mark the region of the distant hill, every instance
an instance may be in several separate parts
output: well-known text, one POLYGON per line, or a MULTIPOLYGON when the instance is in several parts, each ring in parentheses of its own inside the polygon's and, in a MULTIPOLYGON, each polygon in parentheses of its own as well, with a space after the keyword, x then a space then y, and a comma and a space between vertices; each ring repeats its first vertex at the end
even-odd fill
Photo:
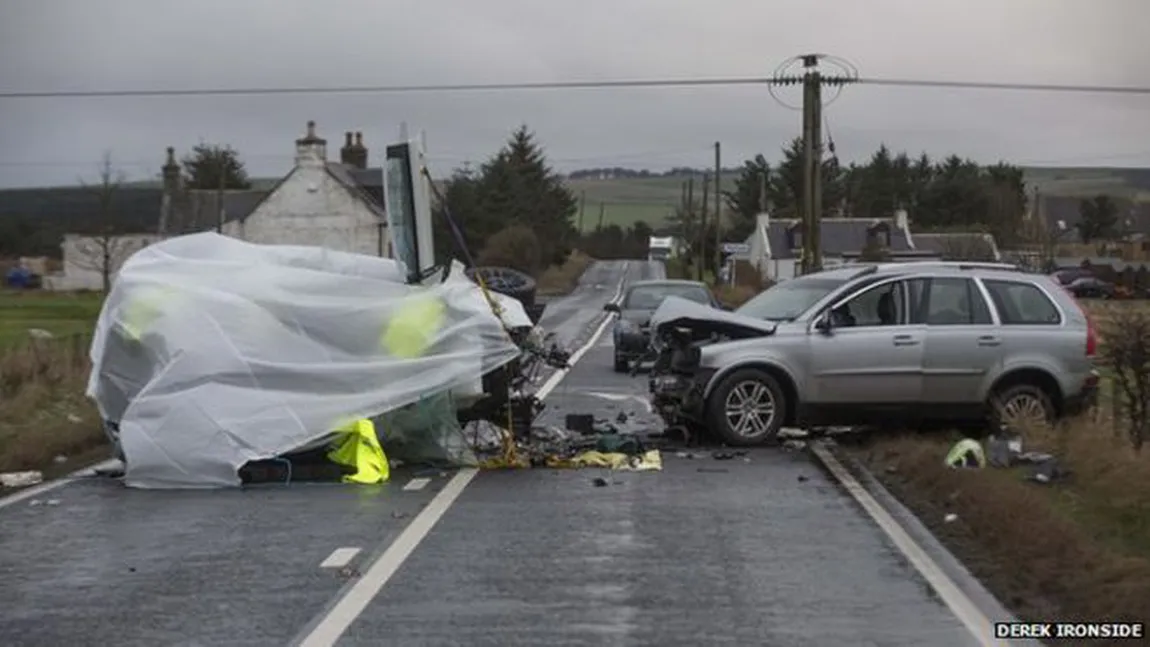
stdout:
MULTIPOLYGON (((655 175, 601 179, 584 175, 567 181, 575 196, 583 201, 582 226, 585 230, 593 229, 599 222, 601 208, 604 224, 616 224, 626 227, 642 220, 653 226, 663 224, 680 200, 681 187, 687 176, 655 175)), ((1028 188, 1037 187, 1043 194, 1076 197, 1088 197, 1104 194, 1150 203, 1150 169, 1087 167, 1027 167, 1025 171, 1028 188)), ((270 189, 278 182, 279 178, 252 178, 253 188, 270 189)), ((138 188, 159 188, 159 179, 129 183, 125 185, 138 188)), ((738 172, 728 169, 723 175, 723 189, 730 189, 738 172)), ((696 183, 696 195, 700 195, 701 187, 696 183)), ((0 190, 0 203, 5 192, 0 190)))

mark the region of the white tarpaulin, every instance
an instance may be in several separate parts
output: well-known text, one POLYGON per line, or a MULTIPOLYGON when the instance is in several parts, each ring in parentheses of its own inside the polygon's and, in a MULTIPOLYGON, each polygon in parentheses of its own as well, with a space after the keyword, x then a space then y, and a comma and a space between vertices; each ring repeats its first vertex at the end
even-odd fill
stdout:
MULTIPOLYGON (((91 352, 93 366, 87 390, 106 420, 118 423, 128 485, 142 488, 239 486, 238 468, 248 462, 282 455, 317 441, 349 420, 377 415, 444 391, 472 387, 483 375, 520 355, 478 287, 457 270, 445 281, 416 287, 403 284, 404 271, 395 261, 310 247, 255 245, 210 233, 173 238, 139 251, 124 264, 99 316, 91 352)), ((510 326, 531 325, 520 303, 495 294, 510 326)))

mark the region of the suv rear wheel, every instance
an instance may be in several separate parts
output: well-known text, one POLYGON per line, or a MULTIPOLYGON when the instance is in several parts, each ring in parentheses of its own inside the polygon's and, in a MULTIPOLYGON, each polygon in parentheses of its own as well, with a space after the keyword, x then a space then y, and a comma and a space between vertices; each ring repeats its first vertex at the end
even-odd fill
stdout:
POLYGON ((710 398, 707 413, 711 429, 726 443, 733 446, 751 446, 765 444, 775 440, 785 418, 785 402, 783 392, 775 379, 768 373, 759 369, 748 368, 735 371, 724 379, 715 389, 710 398))
POLYGON ((1033 426, 1053 424, 1056 418, 1056 411, 1048 394, 1040 386, 1024 383, 1011 385, 1000 390, 992 397, 992 431, 997 431, 1005 427, 1022 432, 1033 426))

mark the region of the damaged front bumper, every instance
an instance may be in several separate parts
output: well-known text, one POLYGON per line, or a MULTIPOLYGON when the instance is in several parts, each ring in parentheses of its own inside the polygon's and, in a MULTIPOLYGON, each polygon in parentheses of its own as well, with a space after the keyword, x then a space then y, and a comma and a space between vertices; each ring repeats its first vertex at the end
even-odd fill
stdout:
POLYGON ((711 371, 700 371, 688 375, 671 373, 654 375, 649 379, 649 388, 653 408, 668 428, 692 423, 701 423, 705 414, 705 404, 704 391, 711 371))

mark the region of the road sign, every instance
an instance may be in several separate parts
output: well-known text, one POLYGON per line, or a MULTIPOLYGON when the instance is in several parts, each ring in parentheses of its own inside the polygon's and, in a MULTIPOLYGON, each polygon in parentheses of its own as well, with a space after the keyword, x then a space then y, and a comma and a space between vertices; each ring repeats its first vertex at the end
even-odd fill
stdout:
POLYGON ((729 243, 722 243, 722 250, 724 253, 735 254, 747 254, 750 250, 750 246, 745 243, 729 243))

